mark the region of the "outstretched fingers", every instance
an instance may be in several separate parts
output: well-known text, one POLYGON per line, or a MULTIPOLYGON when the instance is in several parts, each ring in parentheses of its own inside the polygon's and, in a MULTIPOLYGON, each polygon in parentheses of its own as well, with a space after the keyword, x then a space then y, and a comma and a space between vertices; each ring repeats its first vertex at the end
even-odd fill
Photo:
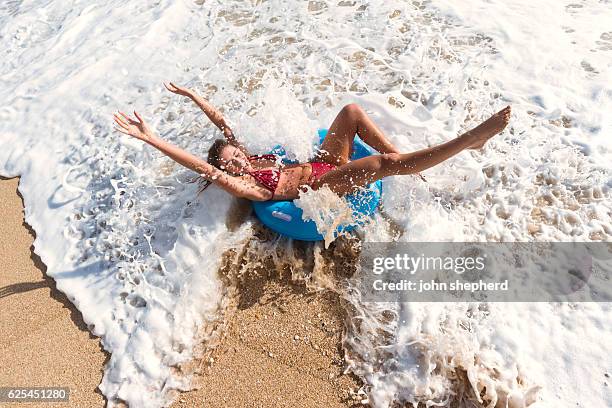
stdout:
POLYGON ((134 112, 133 110, 134 114, 139 121, 140 123, 144 123, 144 121, 140 115, 134 110, 134 112))
POLYGON ((176 93, 180 92, 180 88, 172 82, 167 82, 169 83, 164 83, 164 86, 167 87, 165 88, 171 92, 176 93))
POLYGON ((124 113, 120 111, 118 112, 124 117, 127 122, 128 123, 133 125, 138 123, 124 113))
POLYGON ((118 126, 126 131, 129 130, 129 125, 121 118, 116 114, 114 114, 114 118, 115 122, 118 126))
POLYGON ((114 119, 117 126, 113 128, 115 129, 114 130, 118 131, 124 134, 128 134, 129 136, 129 133, 127 133, 128 127, 115 113, 114 115, 114 119))
POLYGON ((123 126, 127 126, 127 124, 124 120, 124 119, 120 117, 117 113, 114 113, 113 116, 116 123, 123 126))
POLYGON ((132 120, 123 113, 119 112, 123 117, 123 118, 117 114, 118 113, 113 114, 115 123, 118 126, 113 129, 127 135, 131 135, 130 132, 130 127, 131 125, 126 122, 126 118, 130 123, 138 123, 132 120))

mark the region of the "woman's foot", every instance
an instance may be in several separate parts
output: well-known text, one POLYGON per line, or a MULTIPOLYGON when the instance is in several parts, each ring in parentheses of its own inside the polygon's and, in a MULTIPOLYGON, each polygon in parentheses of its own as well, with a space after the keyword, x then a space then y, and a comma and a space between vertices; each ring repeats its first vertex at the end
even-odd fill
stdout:
POLYGON ((489 139, 502 131, 507 125, 510 119, 511 109, 509 105, 473 129, 467 132, 463 135, 476 141, 468 149, 481 149, 489 139))

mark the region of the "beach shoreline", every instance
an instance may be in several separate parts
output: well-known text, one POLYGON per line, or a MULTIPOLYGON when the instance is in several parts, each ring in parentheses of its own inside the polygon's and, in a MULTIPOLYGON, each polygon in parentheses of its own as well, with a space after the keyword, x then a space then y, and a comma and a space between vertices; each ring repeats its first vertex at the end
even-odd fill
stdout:
POLYGON ((46 267, 33 250, 34 231, 25 223, 22 198, 17 189, 19 178, 0 178, 0 212, 2 219, 0 226, 0 258, 1 262, 0 285, 0 306, 2 313, 0 320, 0 359, 2 366, 0 373, 0 387, 68 387, 70 391, 69 403, 53 403, 58 407, 78 406, 99 407, 104 406, 106 400, 97 388, 102 378, 104 364, 108 356, 103 350, 98 339, 89 332, 81 314, 65 295, 56 288, 55 281, 45 274, 46 267))
MULTIPOLYGON (((227 313, 219 344, 200 361, 195 361, 202 371, 194 376, 194 391, 176 392, 173 407, 190 407, 204 405, 213 407, 242 406, 358 407, 364 396, 357 393, 362 384, 357 378, 344 372, 345 365, 341 343, 344 329, 344 313, 339 296, 333 292, 308 289, 303 283, 275 277, 256 274, 238 286, 235 302, 227 313)), ((81 314, 45 273, 46 267, 33 250, 34 231, 24 221, 22 198, 17 189, 19 178, 1 178, 0 183, 0 206, 3 215, 0 230, 2 269, 0 277, 0 306, 3 310, 0 326, 0 360, 4 363, 0 375, 0 386, 54 386, 71 388, 69 403, 55 403, 54 406, 76 406, 101 407, 107 404, 98 387, 109 355, 101 347, 100 340, 89 332, 81 314), (29 309, 24 317, 24 306, 29 309)))

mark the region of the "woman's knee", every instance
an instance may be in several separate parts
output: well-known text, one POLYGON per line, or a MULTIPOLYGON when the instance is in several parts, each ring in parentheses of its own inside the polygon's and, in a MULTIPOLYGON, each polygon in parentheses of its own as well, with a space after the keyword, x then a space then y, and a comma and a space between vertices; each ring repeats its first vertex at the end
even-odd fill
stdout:
POLYGON ((380 170, 386 174, 387 173, 391 174, 396 172, 401 165, 401 154, 397 153, 386 153, 384 154, 378 155, 379 161, 380 170))
POLYGON ((367 158, 367 164, 364 161, 363 170, 367 172, 382 173, 387 174, 388 170, 396 166, 399 160, 399 154, 393 153, 387 153, 383 154, 371 156, 367 158))
POLYGON ((352 103, 345 105, 342 109, 342 113, 350 117, 356 118, 362 115, 363 114, 363 110, 358 104, 354 103, 352 103))
POLYGON ((379 156, 383 167, 387 167, 399 164, 399 163, 401 159, 401 154, 397 153, 386 153, 379 156))

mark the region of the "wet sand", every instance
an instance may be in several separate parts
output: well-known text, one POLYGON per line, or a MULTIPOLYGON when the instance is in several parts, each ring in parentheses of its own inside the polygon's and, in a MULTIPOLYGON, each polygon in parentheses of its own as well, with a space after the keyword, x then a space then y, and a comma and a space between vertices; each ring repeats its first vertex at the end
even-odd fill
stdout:
MULTIPOLYGON (((330 292, 315 292, 302 285, 269 276, 256 276, 243 282, 237 290, 236 304, 228 314, 228 322, 219 345, 200 364, 202 374, 195 377, 196 390, 178 394, 173 407, 353 407, 360 406, 361 397, 356 394, 361 384, 353 376, 343 373, 345 365, 341 347, 344 313, 337 295, 330 292)), ((0 386, 58 386, 70 388, 70 403, 52 403, 56 407, 103 407, 106 401, 98 390, 107 356, 97 339, 89 333, 80 313, 56 287, 54 281, 45 275, 45 266, 33 251, 34 232, 24 223, 22 201, 17 192, 18 179, 0 179, 0 307, 2 311, 0 319, 0 386)), ((26 406, 22 404, 0 404, 0 406, 26 406)))
POLYGON ((301 285, 269 276, 259 276, 245 281, 240 289, 236 308, 231 314, 224 338, 208 359, 203 362, 202 373, 197 379, 199 389, 180 395, 173 407, 192 407, 196 406, 229 407, 359 407, 362 399, 357 393, 361 384, 354 376, 343 373, 345 366, 341 347, 344 313, 337 295, 330 292, 313 292, 301 285))
POLYGON ((53 386, 70 388, 70 403, 44 403, 12 404, 0 403, 3 406, 103 407, 106 402, 97 389, 102 377, 106 354, 102 351, 99 340, 88 333, 80 313, 56 287, 54 281, 45 275, 45 266, 32 251, 33 233, 23 221, 23 210, 21 197, 17 193, 18 178, 10 179, 0 178, 0 386, 53 386))

